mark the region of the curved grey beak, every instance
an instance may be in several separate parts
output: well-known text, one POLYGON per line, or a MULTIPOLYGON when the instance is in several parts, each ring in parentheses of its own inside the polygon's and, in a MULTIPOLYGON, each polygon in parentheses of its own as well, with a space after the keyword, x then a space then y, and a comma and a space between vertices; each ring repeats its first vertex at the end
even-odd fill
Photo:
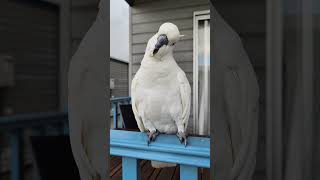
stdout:
POLYGON ((153 51, 153 55, 156 54, 163 45, 168 45, 168 41, 169 43, 167 36, 165 34, 161 34, 157 39, 157 42, 153 51))

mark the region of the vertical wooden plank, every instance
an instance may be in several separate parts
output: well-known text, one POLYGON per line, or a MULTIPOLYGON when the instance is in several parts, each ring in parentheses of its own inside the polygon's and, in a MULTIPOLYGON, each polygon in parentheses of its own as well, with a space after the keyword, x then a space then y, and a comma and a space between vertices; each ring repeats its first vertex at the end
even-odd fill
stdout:
POLYGON ((193 166, 181 165, 180 166, 180 179, 187 180, 197 180, 198 178, 198 168, 193 166))
POLYGON ((114 129, 118 128, 117 127, 117 115, 118 111, 117 113, 118 108, 117 110, 118 105, 117 104, 119 103, 115 102, 112 104, 113 113, 113 117, 114 129))
POLYGON ((23 180, 23 140, 22 136, 21 131, 17 130, 15 130, 11 132, 10 142, 11 150, 10 171, 11 169, 11 180, 23 180))
POLYGON ((177 166, 174 173, 173 178, 172 176, 171 180, 180 180, 180 176, 179 178, 180 172, 180 168, 181 167, 177 166))
POLYGON ((133 158, 126 157, 122 157, 122 176, 123 180, 140 180, 140 172, 139 163, 137 159, 133 158))
POLYGON ((267 82, 266 83, 266 150, 266 160, 267 180, 283 180, 283 171, 282 173, 283 166, 282 133, 283 135, 282 128, 283 115, 282 104, 283 100, 282 95, 283 64, 283 58, 282 60, 283 52, 283 0, 267 0, 267 42, 266 73, 267 82))
POLYGON ((155 167, 154 169, 151 165, 151 161, 147 160, 146 164, 143 166, 142 165, 141 172, 141 179, 144 180, 150 180, 151 176, 153 173, 155 169, 155 167))
POLYGON ((157 179, 162 180, 171 180, 174 175, 175 169, 175 167, 165 167, 167 168, 162 168, 161 174, 160 172, 158 176, 157 179))
POLYGON ((158 177, 162 170, 162 168, 152 168, 152 173, 150 177, 149 176, 148 180, 157 180, 158 177))

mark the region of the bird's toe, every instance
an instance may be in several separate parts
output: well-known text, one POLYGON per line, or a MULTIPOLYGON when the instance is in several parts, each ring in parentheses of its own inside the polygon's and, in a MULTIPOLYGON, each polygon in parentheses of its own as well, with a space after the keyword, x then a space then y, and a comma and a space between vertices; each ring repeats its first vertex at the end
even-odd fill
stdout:
POLYGON ((149 131, 147 132, 148 138, 148 142, 147 140, 148 145, 152 142, 150 141, 155 141, 156 137, 159 135, 159 131, 157 130, 153 130, 155 131, 149 131))
POLYGON ((179 132, 178 131, 177 136, 181 144, 185 144, 183 145, 187 146, 187 138, 185 133, 183 132, 179 132))

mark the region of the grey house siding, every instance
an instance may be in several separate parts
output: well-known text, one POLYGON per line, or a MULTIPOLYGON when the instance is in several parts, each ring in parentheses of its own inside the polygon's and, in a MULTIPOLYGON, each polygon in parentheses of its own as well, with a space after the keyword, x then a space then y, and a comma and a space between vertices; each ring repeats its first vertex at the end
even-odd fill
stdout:
MULTIPOLYGON (((10 109, 15 113, 23 113, 45 111, 58 111, 60 93, 59 95, 59 57, 59 25, 60 27, 59 14, 60 9, 57 6, 39 1, 25 2, 3 1, 0 7, 0 11, 4 14, 0 18, 0 37, 2 44, 0 47, 0 55, 8 55, 13 57, 15 76, 15 85, 12 87, 0 89, 0 98, 2 102, 0 106, 0 114, 10 109), (27 38, 30 40, 20 41, 27 38), (24 90, 18 92, 17 89, 24 90)), ((72 0, 70 9, 71 15, 70 19, 71 39, 71 50, 70 55, 74 54, 81 40, 92 24, 96 17, 98 10, 98 6, 99 0, 72 0)))
POLYGON ((128 79, 129 75, 129 64, 125 62, 120 61, 113 58, 110 58, 110 80, 111 78, 115 80, 115 88, 109 91, 111 92, 110 97, 114 96, 115 97, 119 97, 128 96, 129 94, 129 83, 128 79))
MULTIPOLYGON (((150 37, 157 32, 160 25, 165 22, 171 22, 177 25, 181 33, 185 35, 182 40, 178 42, 174 51, 174 57, 178 64, 185 72, 192 88, 193 84, 193 13, 196 11, 206 10, 210 9, 209 0, 179 0, 175 1, 169 0, 163 0, 159 1, 155 0, 136 0, 134 5, 131 10, 131 33, 132 63, 131 65, 132 79, 139 68, 144 54, 147 43, 150 37)), ((192 124, 193 120, 192 107, 191 108, 191 113, 189 121, 188 129, 192 130, 192 124)))
POLYGON ((59 68, 59 8, 48 3, 38 2, 2 1, 0 8, 1 15, 0 18, 0 37, 1 41, 0 48, 0 56, 3 55, 12 57, 12 61, 14 68, 14 82, 13 86, 0 88, 0 115, 5 115, 34 112, 49 111, 54 111, 58 110, 59 96, 58 92, 59 68))
MULTIPOLYGON (((59 107, 59 27, 59 9, 54 5, 38 1, 27 2, 25 1, 1 1, 0 10, 1 14, 0 19, 0 56, 3 55, 11 56, 14 67, 14 82, 12 86, 0 88, 0 116, 6 115, 26 113, 31 113, 47 111, 57 111, 59 107)), ((10 164, 9 161, 11 150, 8 145, 10 137, 10 134, 0 133, 0 139, 1 143, 0 148, 0 179, 4 179, 8 178, 10 164)), ((30 166, 32 162, 31 153, 31 149, 28 135, 32 134, 32 130, 28 129, 24 131, 24 165, 30 166)), ((26 176, 30 177, 31 171, 29 167, 26 171, 26 176)), ((27 177, 24 179, 32 179, 27 177)))
MULTIPOLYGON (((58 111, 59 101, 59 57, 59 30, 60 26, 59 17, 59 8, 48 3, 42 3, 40 1, 1 1, 0 8, 1 15, 0 18, 0 56, 5 55, 13 56, 14 70, 14 86, 10 87, 0 87, 0 116, 4 114, 2 108, 9 105, 13 108, 13 113, 25 113, 45 111, 58 111), (9 5, 10 2, 16 5, 9 5), (41 6, 41 8, 35 8, 41 6)), ((98 11, 98 6, 99 0, 71 0, 72 5, 70 9, 71 14, 69 27, 71 30, 71 44, 67 45, 71 47, 70 55, 73 55, 83 37, 91 26, 95 19, 98 11)), ((1 133, 0 138, 2 142, 0 149, 0 179, 4 179, 8 178, 10 165, 9 160, 11 150, 8 145, 7 141, 11 136, 1 133)), ((32 179, 32 156, 29 136, 34 134, 32 128, 24 131, 24 155, 25 175, 25 179, 32 179)), ((46 127, 50 134, 51 129, 54 131, 53 127, 46 127)))

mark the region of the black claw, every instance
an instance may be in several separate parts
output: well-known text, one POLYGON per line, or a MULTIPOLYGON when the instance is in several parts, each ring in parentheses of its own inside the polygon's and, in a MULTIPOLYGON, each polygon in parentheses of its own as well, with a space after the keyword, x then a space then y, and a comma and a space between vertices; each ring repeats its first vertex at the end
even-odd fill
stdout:
POLYGON ((186 148, 187 144, 187 138, 184 132, 178 132, 177 134, 178 140, 179 138, 180 143, 185 145, 186 148))
POLYGON ((151 131, 147 132, 148 139, 147 143, 148 147, 149 145, 153 140, 154 142, 156 138, 159 134, 159 130, 158 132, 157 128, 155 132, 149 132, 151 131))

